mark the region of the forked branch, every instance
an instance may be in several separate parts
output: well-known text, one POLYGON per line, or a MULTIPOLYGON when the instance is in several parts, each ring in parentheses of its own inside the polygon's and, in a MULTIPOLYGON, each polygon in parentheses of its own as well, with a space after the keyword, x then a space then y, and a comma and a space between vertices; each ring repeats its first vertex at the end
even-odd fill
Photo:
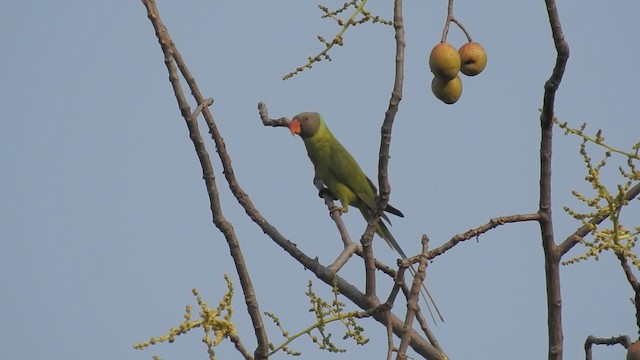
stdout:
POLYGON ((569 46, 565 40, 555 0, 546 0, 545 2, 553 39, 557 54, 554 68, 550 77, 546 82, 544 87, 543 106, 540 118, 541 133, 540 160, 539 209, 539 222, 545 259, 545 274, 547 298, 548 324, 548 360, 561 360, 563 355, 562 302, 560 284, 560 274, 559 270, 561 255, 554 239, 554 231, 552 219, 551 202, 552 139, 555 97, 563 76, 569 56, 569 46))

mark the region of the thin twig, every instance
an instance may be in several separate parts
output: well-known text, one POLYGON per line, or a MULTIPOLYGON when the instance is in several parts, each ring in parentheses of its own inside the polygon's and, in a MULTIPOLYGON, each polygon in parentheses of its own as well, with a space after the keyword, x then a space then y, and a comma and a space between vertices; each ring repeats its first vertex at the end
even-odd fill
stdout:
POLYGON ((441 42, 446 42, 451 21, 453 17, 453 5, 454 1, 452 0, 448 0, 447 11, 447 15, 441 38, 441 42))
MULTIPOLYGON (((422 241, 422 250, 417 272, 414 277, 407 301, 407 310, 404 323, 405 332, 413 328, 413 322, 415 318, 415 314, 419 312, 419 306, 418 301, 421 288, 424 281, 426 270, 427 259, 426 255, 428 251, 428 237, 423 234, 422 241)), ((398 348, 397 360, 406 359, 406 351, 407 351, 410 339, 408 333, 405 333, 401 338, 400 344, 398 348)))
POLYGON ((196 121, 197 118, 204 108, 212 105, 214 101, 212 98, 208 98, 203 101, 203 102, 199 104, 193 112, 190 117, 190 121, 196 121))
MULTIPOLYGON (((437 314, 440 321, 444 323, 444 318, 441 313, 435 301, 423 282, 421 293, 424 299, 427 306, 427 309, 434 323, 437 323, 434 313, 437 314), (433 306, 434 310, 431 309, 430 302, 433 306)), ((409 270, 414 279, 416 278, 417 272, 413 266, 413 264, 418 263, 422 255, 423 254, 419 254, 415 256, 402 259, 400 263, 405 263, 409 270)))
POLYGON ((626 277, 634 292, 634 297, 633 301, 635 308, 636 324, 639 330, 640 328, 640 284, 637 278, 633 273, 627 259, 623 253, 617 253, 616 255, 620 262, 620 264, 626 277))
POLYGON ((360 245, 352 241, 344 223, 342 220, 340 208, 336 206, 328 192, 324 192, 323 198, 324 196, 325 203, 330 211, 330 216, 335 222, 342 239, 344 246, 343 250, 329 267, 329 270, 337 273, 355 253, 361 251, 360 245))
POLYGON ((258 107, 259 115, 261 119, 264 126, 281 127, 289 127, 290 122, 288 118, 282 117, 278 119, 273 119, 269 118, 267 106, 264 102, 259 102, 258 107))
POLYGON ((229 337, 230 341, 234 344, 234 346, 240 353, 244 358, 246 360, 253 360, 254 358, 246 349, 242 343, 238 335, 236 334, 231 334, 229 337))
POLYGON ((519 214, 494 218, 490 219, 489 222, 476 228, 471 229, 464 233, 453 236, 450 240, 439 247, 432 250, 427 255, 429 259, 432 259, 443 254, 447 251, 451 249, 459 243, 473 238, 477 238, 482 234, 501 225, 508 223, 531 221, 537 221, 539 218, 539 214, 536 213, 532 214, 519 214))
POLYGON ((431 344, 437 349, 441 351, 442 351, 442 348, 441 348, 437 339, 434 334, 429 327, 425 318, 421 311, 417 312, 416 313, 416 319, 418 322, 423 332, 431 344))
POLYGON ((621 253, 617 253, 616 255, 619 260, 624 273, 628 281, 631 286, 636 292, 640 291, 640 284, 638 281, 636 277, 633 273, 626 257, 621 253))
POLYGON ((448 0, 447 15, 441 38, 441 42, 445 43, 447 38, 451 22, 455 23, 463 32, 467 38, 468 42, 473 42, 469 32, 466 29, 461 23, 460 21, 455 18, 453 13, 454 0, 448 0))
MULTIPOLYGON (((391 360, 394 348, 393 335, 392 327, 391 325, 391 321, 387 321, 386 327, 387 333, 387 355, 386 360, 391 360)), ((388 319, 390 316, 390 310, 387 310, 387 314, 386 315, 388 319)))
MULTIPOLYGON (((417 273, 411 265, 409 268, 414 276, 414 281, 418 280, 420 283, 424 292, 428 297, 431 302, 434 306, 434 310, 444 324, 444 320, 434 300, 424 284, 426 277, 426 264, 422 273, 419 266, 417 273)), ((442 350, 434 334, 429 327, 421 311, 416 311, 415 315, 418 322, 425 335, 432 345, 438 349, 442 350)), ((420 262, 424 256, 429 261, 428 253, 429 255, 428 246, 428 238, 424 233, 422 237, 423 247, 424 251, 418 256, 418 262, 420 262), (424 246, 425 242, 427 246, 424 246)), ((434 323, 436 323, 434 315, 429 307, 429 303, 426 301, 429 313, 434 323)), ((411 259, 406 259, 399 262, 402 263, 409 261, 411 259)))
POLYGON ((473 41, 470 34, 458 19, 452 16, 451 21, 454 23, 461 29, 467 38, 468 43, 473 41))
POLYGON ((350 244, 346 244, 343 250, 329 267, 328 266, 329 270, 337 273, 346 263, 353 255, 353 254, 357 252, 361 249, 357 243, 351 242, 350 244))
MULTIPOLYGON (((330 216, 334 221, 339 232, 345 248, 353 249, 355 244, 351 239, 347 229, 341 217, 342 213, 341 208, 335 205, 333 197, 327 190, 324 185, 319 179, 314 180, 314 184, 318 190, 322 197, 325 202, 325 204, 329 210, 330 216)), ((351 254, 353 254, 354 250, 351 254)))
POLYGON ((590 335, 589 335, 585 341, 584 347, 585 349, 585 360, 592 360, 592 344, 601 345, 607 345, 607 346, 619 344, 627 348, 628 348, 631 342, 628 336, 621 336, 609 338, 600 338, 590 335))
POLYGON ((394 281, 394 285, 385 303, 389 308, 392 308, 396 298, 401 288, 406 285, 404 281, 404 274, 406 270, 406 267, 400 267, 395 276, 394 281))

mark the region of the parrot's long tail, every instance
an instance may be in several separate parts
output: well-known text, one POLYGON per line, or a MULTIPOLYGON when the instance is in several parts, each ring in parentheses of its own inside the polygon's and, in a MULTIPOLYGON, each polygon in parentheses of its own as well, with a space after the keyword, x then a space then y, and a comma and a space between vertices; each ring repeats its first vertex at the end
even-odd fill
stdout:
MULTIPOLYGON (((403 259, 408 258, 406 254, 399 245, 388 229, 386 225, 380 220, 376 229, 377 234, 385 240, 389 245, 393 249, 399 253, 403 259)), ((436 322, 435 317, 431 308, 429 302, 433 305, 434 310, 442 322, 444 323, 444 320, 433 298, 426 287, 423 282, 422 286, 421 293, 432 319, 436 322)), ((409 269, 411 273, 414 278, 416 275, 416 271, 414 267, 410 265, 409 269)))

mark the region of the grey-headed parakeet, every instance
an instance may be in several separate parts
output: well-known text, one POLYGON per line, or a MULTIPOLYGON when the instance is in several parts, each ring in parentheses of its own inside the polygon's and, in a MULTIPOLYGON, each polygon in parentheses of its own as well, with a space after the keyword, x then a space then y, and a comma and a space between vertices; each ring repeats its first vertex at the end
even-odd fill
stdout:
MULTIPOLYGON (((299 135, 303 140, 309 157, 314 166, 315 172, 314 183, 320 182, 341 203, 342 211, 346 213, 350 205, 359 209, 365 219, 368 220, 375 205, 375 199, 377 195, 377 189, 370 179, 366 176, 354 158, 334 136, 326 125, 320 114, 315 112, 305 112, 294 116, 289 126, 291 133, 299 135)), ((396 251, 400 254, 402 258, 407 258, 406 254, 389 231, 384 222, 379 221, 376 228, 376 233, 381 237, 396 251)), ((388 204, 384 211, 404 218, 402 212, 388 204)), ((443 319, 428 290, 423 286, 424 291, 433 304, 441 320, 443 319)), ((389 222, 387 215, 383 213, 381 218, 389 222)), ((410 266, 411 271, 415 277, 415 270, 410 266)))
MULTIPOLYGON (((320 181, 341 204, 343 212, 347 212, 350 205, 359 209, 364 218, 368 220, 375 205, 375 200, 377 193, 377 189, 371 181, 365 174, 352 156, 334 136, 328 128, 319 113, 305 112, 295 116, 290 123, 289 128, 292 134, 298 134, 303 140, 309 157, 314 166, 315 172, 314 182, 320 181)), ((407 256, 381 220, 377 225, 376 233, 404 258, 407 256)), ((385 211, 403 218, 403 213, 388 204, 385 211)), ((383 213, 382 218, 389 223, 387 215, 383 213)))

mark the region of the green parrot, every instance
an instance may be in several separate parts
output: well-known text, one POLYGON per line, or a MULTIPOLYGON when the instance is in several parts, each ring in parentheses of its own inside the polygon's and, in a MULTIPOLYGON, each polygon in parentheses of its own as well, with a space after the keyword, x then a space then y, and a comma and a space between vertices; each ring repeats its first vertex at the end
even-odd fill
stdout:
MULTIPOLYGON (((374 184, 364 173, 354 158, 334 136, 326 125, 320 114, 315 112, 305 112, 294 116, 290 123, 289 128, 292 135, 299 135, 303 140, 309 157, 315 168, 314 184, 324 186, 336 200, 340 201, 343 213, 348 212, 349 204, 359 209, 365 219, 369 219, 374 208, 377 194, 377 190, 374 184)), ((392 235, 384 222, 379 221, 376 228, 376 232, 389 246, 400 254, 403 259, 407 258, 406 254, 392 235)), ((390 205, 386 205, 385 211, 400 217, 404 217, 402 212, 390 205)), ((441 319, 440 314, 428 291, 424 289, 441 319)), ((390 224, 388 216, 383 213, 381 217, 390 224)), ((411 266, 410 271, 415 275, 415 271, 411 266)))
MULTIPOLYGON (((315 168, 314 183, 320 181, 335 198, 340 201, 344 213, 348 212, 349 204, 359 209, 364 218, 368 220, 375 205, 377 190, 373 183, 364 173, 356 161, 329 130, 319 113, 306 112, 296 115, 290 123, 289 129, 293 135, 298 134, 303 140, 309 157, 315 168)), ((379 222, 375 232, 405 259, 406 255, 383 222, 379 222)), ((402 212, 388 204, 385 211, 403 218, 402 212)), ((382 218, 389 223, 387 215, 383 213, 382 218)))

